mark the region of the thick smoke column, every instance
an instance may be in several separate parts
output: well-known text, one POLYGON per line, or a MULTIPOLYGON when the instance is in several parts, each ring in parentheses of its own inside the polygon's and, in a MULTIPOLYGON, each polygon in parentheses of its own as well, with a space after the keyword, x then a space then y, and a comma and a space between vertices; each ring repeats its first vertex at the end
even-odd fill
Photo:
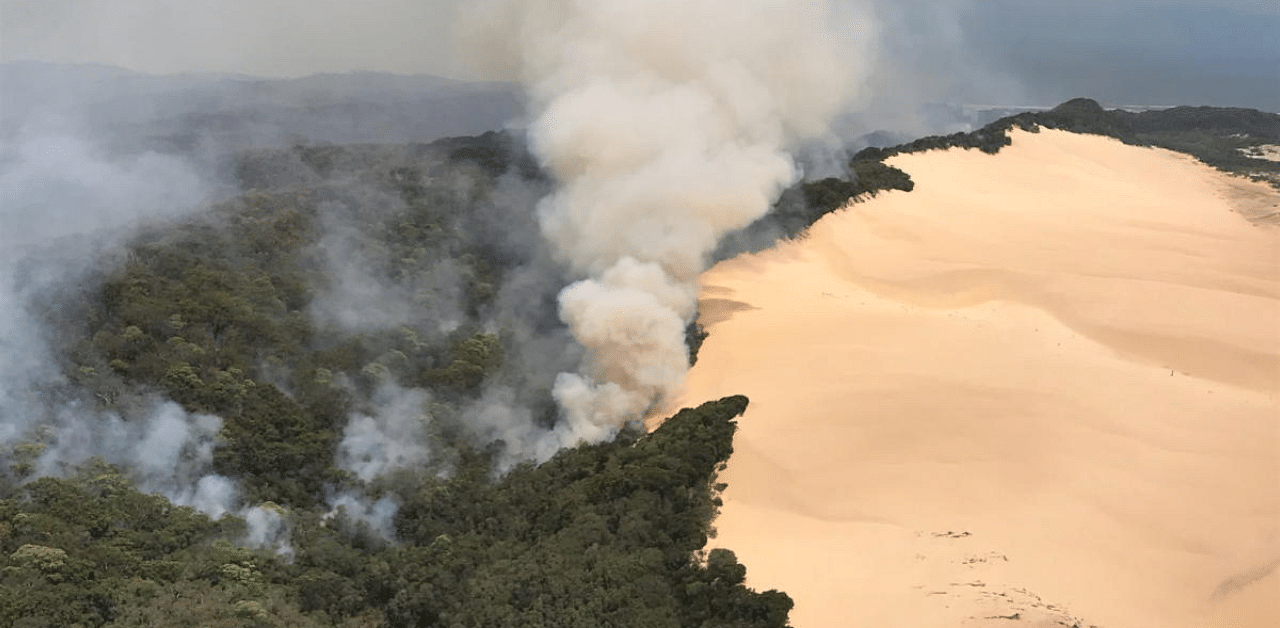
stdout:
POLYGON ((584 278, 559 294, 561 317, 587 352, 578 373, 561 373, 553 390, 567 420, 558 436, 566 443, 606 436, 626 421, 637 419, 652 403, 681 389, 688 366, 683 330, 696 309, 696 278, 719 239, 764 215, 781 189, 799 175, 788 151, 804 139, 823 136, 830 120, 847 106, 870 66, 871 22, 864 9, 830 1, 802 3, 768 0, 495 0, 479 9, 481 44, 503 71, 522 80, 530 98, 529 138, 534 151, 559 184, 556 192, 539 204, 541 230, 561 259, 584 278))

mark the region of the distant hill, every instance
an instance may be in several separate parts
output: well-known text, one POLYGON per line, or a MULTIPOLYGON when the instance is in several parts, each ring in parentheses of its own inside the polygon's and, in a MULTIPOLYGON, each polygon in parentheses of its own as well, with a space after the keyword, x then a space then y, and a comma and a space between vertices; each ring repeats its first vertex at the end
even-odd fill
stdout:
POLYGON ((150 75, 105 65, 12 62, 0 64, 0 139, 14 139, 24 128, 69 130, 125 152, 148 149, 177 152, 208 144, 224 148, 266 148, 298 143, 399 143, 426 142, 448 136, 473 135, 500 128, 521 111, 518 89, 509 84, 467 82, 426 75, 402 75, 370 72, 316 75, 292 79, 267 79, 242 75, 212 74, 150 75))

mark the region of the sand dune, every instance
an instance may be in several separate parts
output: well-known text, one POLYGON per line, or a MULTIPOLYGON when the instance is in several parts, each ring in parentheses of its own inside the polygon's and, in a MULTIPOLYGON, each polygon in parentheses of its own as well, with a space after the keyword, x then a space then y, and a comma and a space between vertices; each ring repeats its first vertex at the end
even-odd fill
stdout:
POLYGON ((1280 625, 1280 230, 1243 219, 1280 206, 1275 190, 1234 180, 1176 153, 1125 146, 1113 139, 1049 131, 1015 133, 1012 146, 995 156, 959 150, 894 157, 890 162, 914 176, 916 191, 883 195, 822 219, 803 240, 722 263, 702 276, 702 313, 710 332, 679 406, 738 392, 752 398, 724 479, 729 485, 715 543, 735 549, 757 588, 783 588, 796 599, 796 628, 867 627, 1048 626, 1260 628, 1280 625))

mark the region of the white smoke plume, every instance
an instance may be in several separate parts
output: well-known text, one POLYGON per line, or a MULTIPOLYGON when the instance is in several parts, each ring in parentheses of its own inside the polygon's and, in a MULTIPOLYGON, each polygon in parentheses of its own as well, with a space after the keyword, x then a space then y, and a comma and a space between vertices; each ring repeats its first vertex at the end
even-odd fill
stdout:
POLYGON ((683 332, 696 307, 696 279, 720 238, 765 215, 778 193, 800 175, 789 153, 807 139, 824 136, 832 119, 848 107, 870 71, 876 31, 867 5, 824 1, 801 3, 771 0, 491 0, 475 10, 479 49, 485 51, 497 72, 521 80, 530 99, 529 139, 533 151, 557 182, 557 190, 539 205, 541 230, 560 259, 583 278, 560 293, 561 317, 587 353, 578 371, 559 374, 553 390, 564 417, 555 437, 562 445, 603 438, 681 388, 689 364, 683 332))
MULTIPOLYGON (((422 469, 431 459, 430 439, 432 418, 429 409, 431 399, 426 390, 403 388, 388 380, 382 384, 370 400, 370 411, 353 412, 344 430, 335 461, 338 467, 352 473, 363 483, 370 483, 399 469, 422 469)), ((394 518, 400 504, 393 496, 385 495, 376 499, 366 494, 363 489, 351 489, 330 497, 328 503, 331 509, 324 517, 331 519, 342 512, 349 521, 366 523, 374 534, 388 540, 395 539, 394 518)))
POLYGON ((240 511, 239 516, 246 522, 246 536, 241 542, 247 546, 273 549, 278 555, 292 555, 294 551, 291 542, 290 529, 286 518, 287 512, 279 506, 269 501, 261 505, 250 507, 240 511))
POLYGON ((369 530, 383 539, 388 540, 394 540, 396 536, 394 521, 399 505, 392 496, 385 496, 374 501, 363 496, 351 494, 344 494, 330 501, 331 511, 325 515, 326 520, 330 520, 342 513, 349 521, 360 522, 369 525, 369 530))
POLYGON ((404 389, 389 383, 382 387, 372 400, 377 409, 373 414, 354 413, 345 429, 336 460, 339 467, 352 472, 362 481, 368 482, 393 470, 420 466, 429 459, 428 441, 430 416, 426 413, 427 393, 419 389, 404 389))
POLYGON ((218 435, 223 421, 217 416, 188 413, 175 402, 162 402, 147 410, 132 412, 133 417, 126 419, 117 413, 87 410, 74 403, 53 409, 54 415, 36 432, 42 451, 33 464, 32 476, 64 476, 95 457, 119 466, 142 492, 161 495, 176 505, 191 507, 215 519, 234 513, 244 518, 248 526, 246 543, 280 548, 284 538, 269 515, 257 512, 261 507, 243 507, 239 488, 233 480, 211 472, 214 449, 222 443, 218 435), (273 543, 259 542, 265 537, 273 543))

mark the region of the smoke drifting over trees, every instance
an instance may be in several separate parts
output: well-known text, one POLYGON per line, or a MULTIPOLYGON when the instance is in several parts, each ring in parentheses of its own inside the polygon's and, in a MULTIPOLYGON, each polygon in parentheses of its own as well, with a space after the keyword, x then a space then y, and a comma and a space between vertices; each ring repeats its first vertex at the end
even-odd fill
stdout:
MULTIPOLYGON (((125 467, 141 490, 165 496, 174 504, 191 506, 216 518, 245 506, 235 482, 212 471, 213 451, 219 444, 220 417, 188 412, 176 404, 138 390, 119 400, 119 383, 104 384, 97 392, 111 396, 111 409, 103 409, 101 400, 67 379, 50 344, 54 334, 76 333, 46 328, 47 313, 64 305, 56 297, 59 290, 99 276, 98 266, 117 262, 120 247, 145 224, 177 219, 198 209, 216 187, 186 160, 149 152, 131 156, 112 155, 57 128, 26 128, 15 142, 0 149, 0 350, 0 448, 11 450, 18 472, 33 477, 65 475, 95 457, 125 467)), ((78 373, 85 378, 112 378, 87 367, 78 373)), ((267 516, 250 509, 244 513, 267 526, 267 516)), ((277 536, 258 526, 253 533, 262 539, 277 536)))

